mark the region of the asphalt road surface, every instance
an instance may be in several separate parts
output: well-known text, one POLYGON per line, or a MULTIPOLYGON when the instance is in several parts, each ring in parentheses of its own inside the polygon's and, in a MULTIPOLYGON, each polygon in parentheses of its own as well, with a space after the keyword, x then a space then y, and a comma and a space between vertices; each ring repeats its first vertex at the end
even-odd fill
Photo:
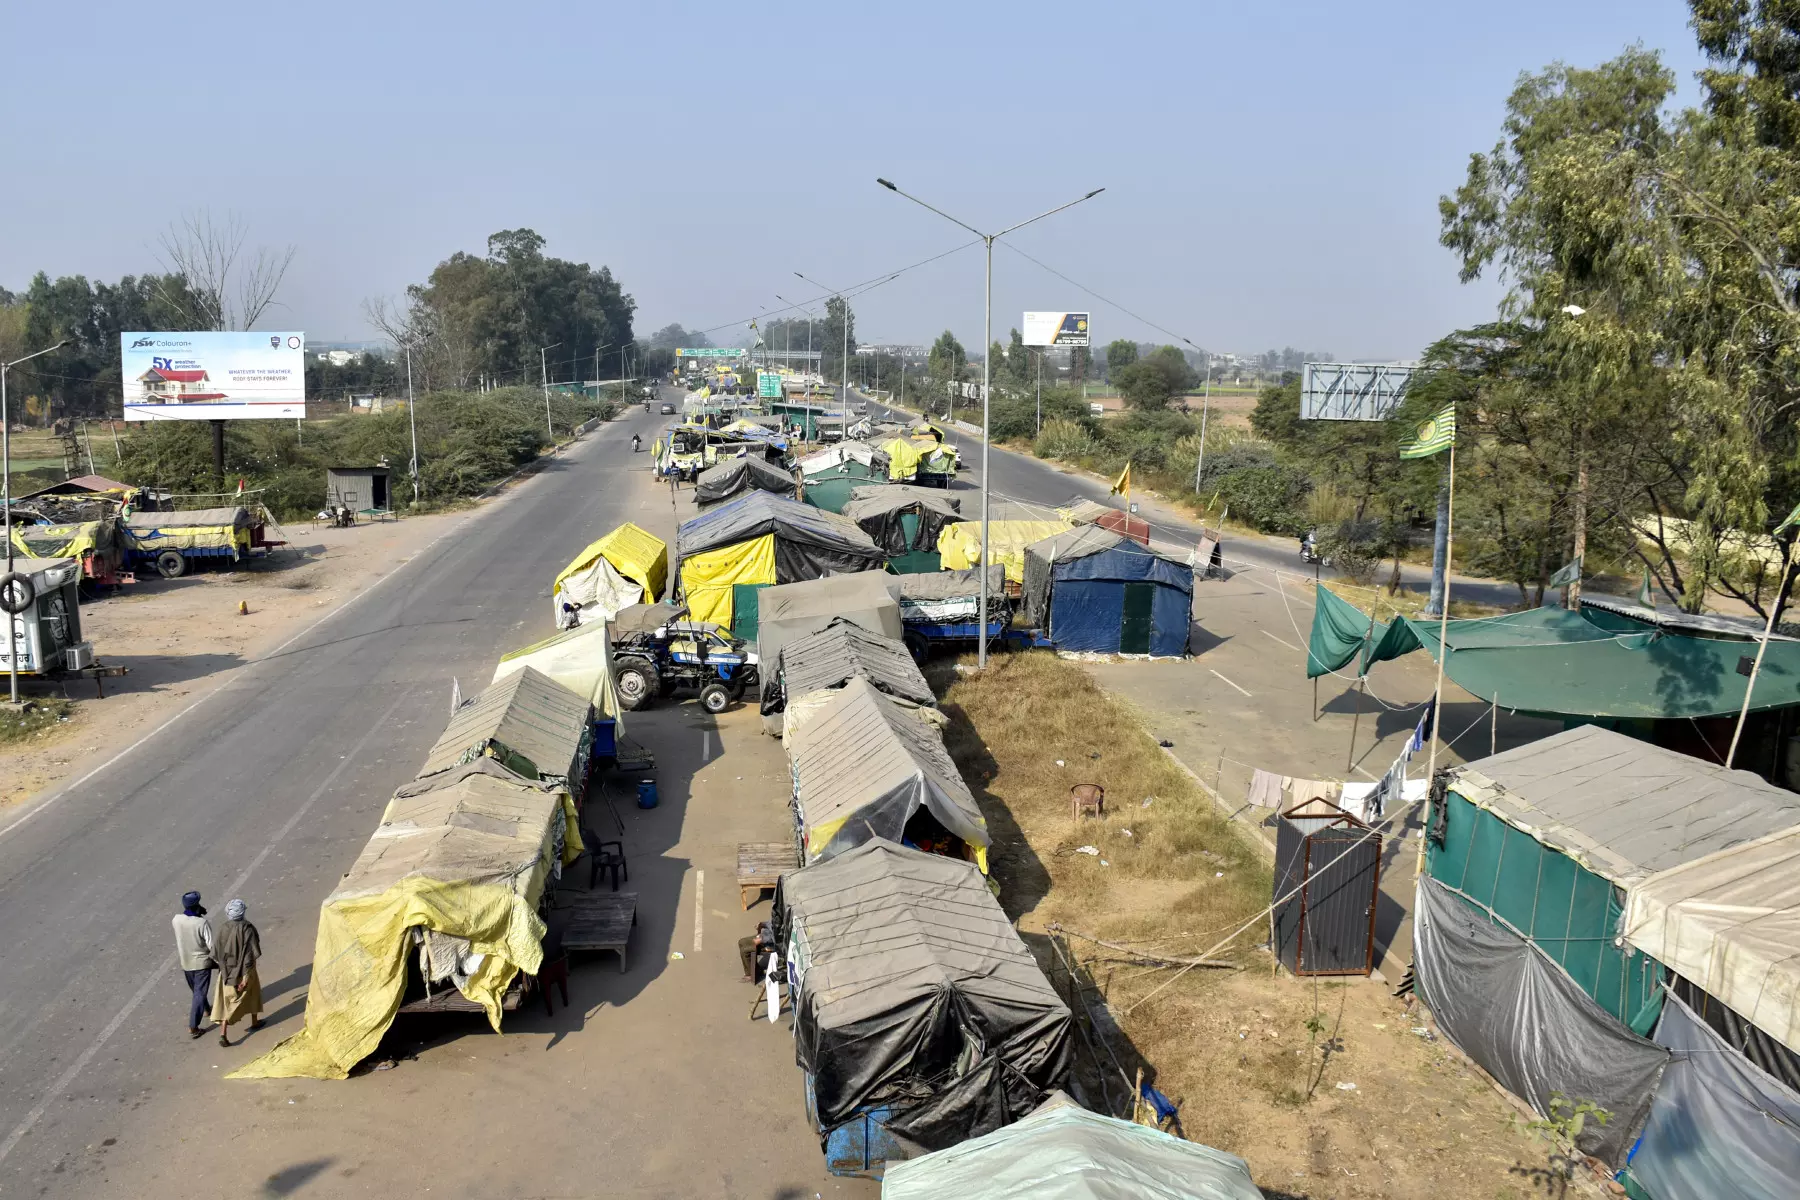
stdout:
MULTIPOLYGON (((207 682, 215 687, 160 730, 77 784, 0 817, 0 1195, 133 1195, 366 1194, 440 1183, 449 1194, 570 1194, 569 1170, 589 1171, 589 1150, 609 1159, 592 1182, 597 1195, 676 1194, 635 1180, 718 1179, 736 1162, 739 1185, 702 1187, 711 1194, 767 1195, 771 1177, 836 1195, 803 1123, 790 1041, 780 1029, 748 1043, 739 999, 720 988, 624 1003, 657 981, 677 915, 699 921, 692 864, 665 852, 680 836, 695 752, 658 754, 680 799, 649 815, 668 825, 649 862, 633 861, 631 886, 644 888, 645 959, 628 974, 577 979, 575 1045, 518 1059, 520 1052, 557 1047, 471 1029, 429 1061, 349 1083, 223 1083, 219 1077, 298 1029, 319 903, 355 858, 394 788, 412 776, 447 719, 453 677, 467 696, 485 686, 500 653, 550 633, 549 582, 581 546, 628 518, 672 535, 672 511, 648 478, 649 440, 669 419, 638 409, 582 440, 509 494, 480 508, 364 593, 275 651, 207 682), (265 942, 264 992, 276 1029, 230 1050, 190 1040, 169 922, 184 889, 199 888, 217 921, 228 898, 244 895, 265 942), (766 1074, 783 1104, 764 1094, 755 1107, 774 1116, 714 1117, 676 1137, 674 1115, 719 1100, 704 1094, 707 1073, 766 1074), (734 1039, 722 1052, 695 1031, 709 1024, 734 1039), (532 1128, 507 1128, 506 1113, 532 1113, 532 1128), (582 995, 612 987, 584 1016, 582 995), (614 1106, 595 1128, 595 1107, 603 1094, 614 1106), (645 453, 631 453, 632 431, 645 434, 645 453)), ((647 733, 716 748, 721 733, 698 729, 691 704, 648 714, 647 733)), ((725 906, 707 961, 720 980, 738 977, 730 939, 750 920, 725 906)), ((767 805, 780 832, 779 779, 767 805)), ((707 818, 731 834, 732 814, 707 818)))

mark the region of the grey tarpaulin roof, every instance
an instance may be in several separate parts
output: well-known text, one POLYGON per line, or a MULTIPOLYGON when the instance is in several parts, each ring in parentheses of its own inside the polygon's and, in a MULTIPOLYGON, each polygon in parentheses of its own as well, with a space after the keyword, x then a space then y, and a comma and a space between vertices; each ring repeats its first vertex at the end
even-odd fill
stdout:
POLYGON ((126 520, 127 527, 134 529, 233 526, 248 524, 250 520, 248 512, 244 507, 222 507, 218 508, 172 512, 133 512, 126 520))
POLYGON ((849 682, 789 737, 789 751, 809 860, 817 860, 880 836, 899 841, 908 820, 923 806, 951 833, 974 847, 986 847, 990 840, 983 815, 947 752, 936 724, 886 696, 861 677, 849 682))
POLYGON ((860 521, 863 516, 888 512, 915 504, 921 504, 939 511, 952 519, 962 519, 960 498, 942 489, 895 483, 852 487, 843 515, 860 521))
POLYGON ((667 603, 629 605, 621 610, 609 623, 611 637, 615 640, 631 634, 649 633, 687 613, 687 606, 667 603))
POLYGON ((702 504, 718 503, 753 489, 759 489, 780 495, 794 496, 797 485, 792 475, 755 454, 746 454, 721 460, 698 474, 695 481, 695 502, 702 504))
MULTIPOLYGON (((898 576, 901 601, 957 599, 979 595, 980 588, 980 568, 902 574, 898 576)), ((997 562, 989 565, 989 596, 1004 595, 1004 565, 997 562)))
POLYGON ((981 1078, 1002 1062, 1039 1090, 1059 1086, 1067 1070, 1071 1014, 1044 976, 974 865, 877 840, 784 877, 778 890, 777 933, 785 938, 799 980, 795 1008, 796 1055, 812 1076, 819 1117, 830 1128, 860 1105, 890 1093, 896 1110, 916 1104, 912 1120, 896 1120, 922 1142, 953 1141, 985 1132, 1035 1106, 1042 1093, 1024 1099, 1023 1109, 997 1114, 981 1078), (965 1047, 985 1052, 987 1060, 973 1064, 964 1059, 965 1047), (919 1105, 921 1084, 937 1094, 919 1105))
POLYGON ((883 556, 871 540, 853 521, 810 505, 757 490, 681 524, 677 536, 677 556, 682 558, 771 533, 787 540, 850 553, 861 553, 878 564, 883 556))
POLYGON ((866 678, 883 692, 921 705, 935 705, 935 696, 903 642, 867 630, 854 623, 839 619, 823 630, 791 641, 781 651, 778 671, 787 694, 798 696, 814 691, 837 687, 853 677, 866 678))
POLYGON ((1477 761, 1454 771, 1451 787, 1460 796, 1495 813, 1545 843, 1564 851, 1626 889, 1644 877, 1800 823, 1800 795, 1780 789, 1745 771, 1735 771, 1594 726, 1584 726, 1477 761))
POLYGON ((1089 1112, 1059 1090, 1026 1117, 984 1136, 921 1157, 888 1164, 881 1192, 883 1200, 1096 1200, 1262 1200, 1246 1163, 1237 1156, 1129 1121, 1089 1112))
POLYGON ((843 515, 852 520, 889 554, 903 554, 914 549, 936 549, 939 534, 946 525, 961 520, 960 501, 945 490, 897 484, 852 489, 850 500, 843 507, 843 515), (918 516, 918 527, 913 537, 909 537, 902 519, 909 512, 918 516))
POLYGON ((899 638, 903 632, 895 593, 897 577, 882 571, 866 571, 771 586, 762 590, 758 598, 758 659, 766 666, 763 681, 766 691, 775 681, 775 667, 784 646, 794 639, 822 629, 841 618, 888 637, 899 638))
POLYGON ((458 709, 427 757, 421 776, 448 769, 484 751, 491 742, 530 760, 542 775, 567 775, 589 731, 590 703, 529 666, 490 686, 458 709))

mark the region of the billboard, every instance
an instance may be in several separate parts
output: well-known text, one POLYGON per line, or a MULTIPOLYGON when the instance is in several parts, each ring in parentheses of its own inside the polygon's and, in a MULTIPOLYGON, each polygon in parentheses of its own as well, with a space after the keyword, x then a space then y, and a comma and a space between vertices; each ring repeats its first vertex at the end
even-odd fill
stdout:
POLYGON ((1023 344, 1027 346, 1042 346, 1089 347, 1089 313, 1039 312, 1024 312, 1022 330, 1023 344))
POLYGON ((1301 395, 1301 419, 1373 421, 1386 419, 1403 400, 1417 368, 1411 363, 1366 363, 1354 364, 1309 362, 1304 364, 1301 395))
POLYGON ((121 334, 124 419, 129 420, 285 418, 304 418, 304 335, 296 332, 126 332, 121 334))

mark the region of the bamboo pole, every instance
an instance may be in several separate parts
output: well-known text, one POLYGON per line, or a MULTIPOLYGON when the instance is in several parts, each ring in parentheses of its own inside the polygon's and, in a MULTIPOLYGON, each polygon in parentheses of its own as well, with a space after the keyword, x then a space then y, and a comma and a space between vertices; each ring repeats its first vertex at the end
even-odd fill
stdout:
POLYGON ((1790 576, 1791 561, 1783 567, 1783 573, 1774 601, 1770 606, 1763 634, 1760 640, 1748 681, 1725 764, 1728 770, 1733 768, 1736 754, 1751 703, 1756 682, 1777 613, 1780 609, 1790 576))
MULTIPOLYGON (((1454 486, 1455 446, 1453 440, 1449 450, 1444 585, 1443 606, 1440 614, 1439 647, 1433 703, 1433 725, 1426 780, 1428 796, 1435 777, 1435 768, 1438 746, 1441 740, 1441 712, 1444 665, 1450 651, 1447 642, 1447 623, 1450 606, 1453 569, 1454 486)), ((1423 875, 1426 841, 1422 832, 1415 867, 1415 877, 1423 875)))

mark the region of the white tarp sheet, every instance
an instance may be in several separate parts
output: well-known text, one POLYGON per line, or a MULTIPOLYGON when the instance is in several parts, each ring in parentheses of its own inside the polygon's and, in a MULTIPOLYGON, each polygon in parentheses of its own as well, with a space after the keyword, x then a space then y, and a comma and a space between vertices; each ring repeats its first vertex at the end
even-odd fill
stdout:
POLYGON ((623 608, 644 601, 643 587, 619 573, 603 555, 597 555, 591 565, 564 578, 552 596, 557 628, 568 628, 576 616, 563 610, 564 603, 580 606, 580 619, 583 623, 603 626, 623 608))

